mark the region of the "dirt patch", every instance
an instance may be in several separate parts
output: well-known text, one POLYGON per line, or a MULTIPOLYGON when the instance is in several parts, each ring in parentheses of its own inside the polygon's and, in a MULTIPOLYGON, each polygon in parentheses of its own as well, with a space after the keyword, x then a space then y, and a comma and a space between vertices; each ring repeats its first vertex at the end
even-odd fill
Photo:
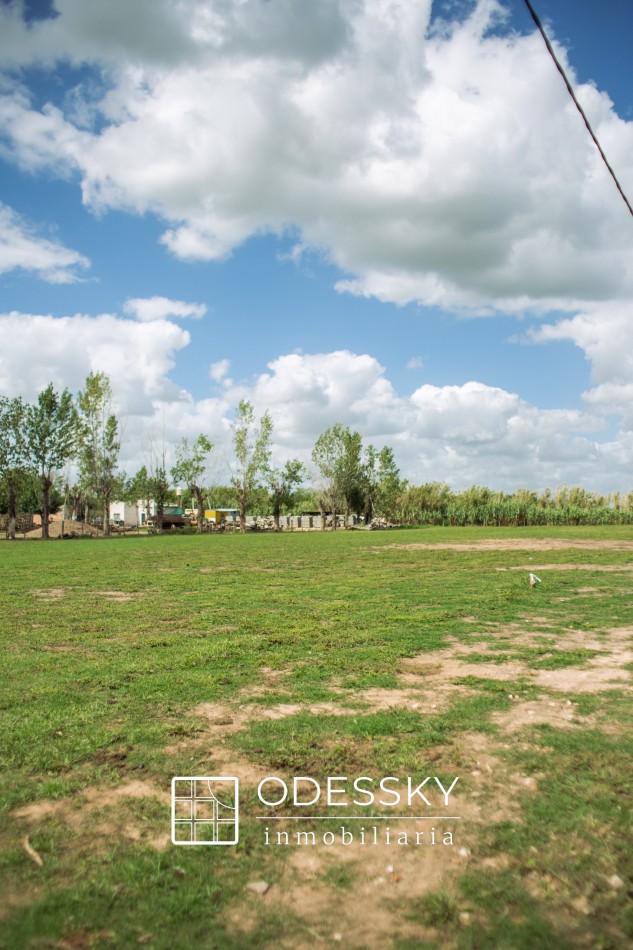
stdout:
POLYGON ((280 680, 290 675, 292 669, 274 669, 267 667, 261 667, 260 674, 269 682, 275 683, 280 680))
POLYGON ((560 563, 528 564, 506 567, 498 567, 494 569, 497 571, 526 571, 530 572, 543 571, 561 571, 565 572, 572 571, 582 571, 612 573, 616 573, 633 572, 633 564, 613 565, 608 565, 580 563, 560 563))
POLYGON ((141 596, 141 594, 121 591, 111 591, 101 591, 97 592, 99 596, 105 597, 108 601, 119 602, 124 602, 133 600, 141 596))
MULTIPOLYGON (((300 909, 301 919, 298 930, 277 945, 292 950, 312 950, 315 942, 353 947, 374 947, 391 946, 396 935, 401 940, 421 941, 431 934, 422 925, 402 921, 395 927, 394 904, 419 898, 440 887, 445 876, 457 875, 468 863, 470 849, 462 846, 455 822, 433 823, 436 845, 431 844, 430 822, 396 822, 389 828, 391 845, 385 843, 386 828, 379 828, 379 844, 362 845, 356 841, 315 862, 300 849, 295 849, 280 880, 273 883, 264 900, 268 906, 279 911, 300 909), (354 882, 352 890, 328 882, 328 872, 338 875, 347 873, 354 882), (442 845, 444 831, 453 834, 453 845, 442 845), (399 835, 407 835, 410 845, 397 844, 399 835), (428 843, 414 844, 418 833, 421 837, 417 840, 428 843)), ((326 851, 322 845, 318 852, 326 851)))
POLYGON ((392 689, 372 688, 356 692, 355 697, 370 707, 364 712, 371 713, 398 708, 403 708, 423 714, 445 710, 451 704, 448 695, 442 695, 435 693, 428 695, 420 689, 419 678, 413 677, 408 680, 409 689, 392 689))
MULTIPOLYGON (((520 791, 527 795, 529 776, 506 776, 494 751, 493 738, 473 732, 441 751, 442 771, 461 778, 451 797, 450 814, 460 818, 422 820, 420 811, 398 810, 386 821, 341 822, 335 834, 336 848, 322 845, 323 832, 314 829, 316 845, 288 845, 286 864, 278 879, 268 881, 270 888, 260 899, 268 909, 281 913, 299 910, 301 918, 291 936, 277 944, 290 950, 313 948, 315 942, 359 948, 391 946, 400 941, 420 946, 441 936, 436 930, 402 916, 398 909, 434 891, 450 889, 450 883, 466 870, 476 854, 479 827, 501 819, 520 820, 520 791), (342 847, 342 827, 354 837, 342 847), (360 837, 361 826, 365 834, 365 844, 360 837), (338 885, 347 878, 350 887, 338 885), (496 799, 489 799, 492 788, 496 799)), ((257 918, 233 912, 229 917, 234 927, 246 935, 254 932, 257 918)), ((281 824, 273 832, 287 832, 291 841, 297 829, 281 824)), ((497 857, 498 867, 510 861, 505 855, 497 857)))
POLYGON ((417 657, 413 657, 402 661, 402 667, 425 681, 430 688, 437 684, 450 684, 453 679, 470 676, 485 679, 493 679, 501 681, 513 681, 527 674, 528 668, 526 664, 518 661, 509 661, 502 663, 471 663, 465 660, 455 658, 449 654, 443 656, 439 655, 423 654, 417 657))
POLYGON ((452 686, 452 681, 456 678, 471 676, 508 681, 526 675, 527 667, 525 663, 503 658, 509 656, 500 651, 491 651, 488 641, 476 643, 464 644, 455 642, 445 649, 421 654, 401 660, 400 667, 410 677, 415 676, 418 682, 422 679, 429 688, 435 690, 439 686, 452 686), (490 654, 490 663, 472 663, 462 658, 471 654, 490 654))
POLYGON ((62 600, 66 592, 66 588, 54 587, 53 588, 41 589, 34 589, 31 591, 32 595, 43 601, 57 601, 62 600))
POLYGON ((122 836, 132 841, 140 841, 158 850, 164 849, 170 841, 169 834, 158 836, 152 835, 138 825, 128 821, 123 821, 120 806, 125 799, 156 799, 169 808, 171 801, 170 793, 141 780, 133 780, 115 788, 92 787, 85 789, 78 795, 53 801, 49 800, 35 802, 12 811, 12 817, 28 822, 31 827, 51 818, 55 818, 63 822, 70 828, 78 832, 88 831, 91 837, 110 839, 115 835, 122 836), (101 819, 101 810, 117 806, 117 824, 101 819))
MULTIPOLYGON (((557 651, 581 649, 600 651, 598 655, 587 659, 582 666, 571 665, 556 669, 534 669, 525 662, 514 660, 500 663, 492 662, 492 657, 502 657, 504 653, 490 650, 488 642, 465 645, 456 643, 442 650, 422 654, 401 660, 401 669, 422 678, 429 687, 447 688, 454 679, 468 676, 501 681, 511 681, 522 677, 529 683, 556 691, 596 693, 608 689, 631 689, 633 681, 630 671, 623 668, 633 662, 632 628, 616 628, 605 632, 603 636, 592 636, 582 631, 569 631, 555 638, 556 650, 551 650, 554 657, 557 651), (491 654, 491 663, 471 663, 459 657, 471 653, 491 654)), ((527 631, 519 634, 513 630, 512 636, 518 647, 538 644, 537 634, 527 631)), ((508 627, 497 630, 505 641, 508 627)))
MULTIPOLYGON (((85 536, 99 537, 103 536, 103 531, 91 525, 86 525, 81 522, 71 521, 64 521, 64 535, 75 538, 85 536)), ((49 525, 49 538, 60 538, 62 535, 61 526, 61 522, 51 522, 49 525)), ((40 526, 24 534, 25 539, 38 539, 42 537, 42 530, 40 526)))
POLYGON ((579 726, 595 728, 595 719, 591 717, 581 716, 576 713, 574 704, 570 701, 554 701, 545 697, 532 700, 519 702, 518 697, 509 711, 494 713, 491 718, 492 722, 499 726, 503 732, 513 733, 527 726, 539 724, 547 724, 557 728, 573 729, 579 726))
POLYGON ((570 693, 595 693, 611 689, 631 689, 631 674, 627 671, 622 671, 609 657, 604 659, 604 665, 600 666, 595 662, 600 658, 594 658, 590 663, 591 669, 580 669, 572 667, 556 670, 547 670, 539 671, 535 677, 535 681, 538 685, 555 690, 570 693))
POLYGON ((372 548, 376 553, 389 549, 412 550, 493 551, 544 551, 574 549, 579 550, 596 550, 633 552, 633 541, 607 539, 603 540, 581 539, 544 539, 528 538, 522 539, 514 538, 482 539, 478 541, 465 543, 461 542, 451 543, 413 543, 407 544, 395 543, 372 548))

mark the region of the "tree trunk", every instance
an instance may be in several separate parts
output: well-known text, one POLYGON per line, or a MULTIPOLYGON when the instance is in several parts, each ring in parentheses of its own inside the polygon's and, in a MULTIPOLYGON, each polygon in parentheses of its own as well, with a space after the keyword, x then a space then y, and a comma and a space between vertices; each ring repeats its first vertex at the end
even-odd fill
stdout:
POLYGON ((322 501, 320 501, 321 524, 321 530, 325 532, 326 526, 326 513, 324 505, 322 501))
POLYGON ((42 476, 42 499, 43 503, 42 508, 42 539, 49 539, 49 523, 50 497, 51 480, 46 476, 42 476))
POLYGON ((245 503, 246 499, 244 494, 240 493, 238 497, 239 505, 240 531, 244 534, 246 531, 246 514, 245 503))
POLYGON ((104 536, 110 536, 110 531, 109 502, 110 498, 109 493, 104 493, 103 504, 103 528, 104 536))
POLYGON ((16 532, 16 512, 17 500, 15 487, 11 479, 9 479, 8 510, 8 540, 14 541, 16 532))
POLYGON ((280 505, 276 503, 273 509, 273 514, 275 527, 275 531, 278 532, 280 531, 280 505))
POLYGON ((368 494, 366 498, 365 511, 364 516, 365 524, 369 525, 373 519, 373 502, 371 496, 368 494))
POLYGON ((197 533, 203 533, 204 514, 204 510, 202 489, 196 486, 192 486, 192 489, 196 496, 198 509, 197 516, 197 533))

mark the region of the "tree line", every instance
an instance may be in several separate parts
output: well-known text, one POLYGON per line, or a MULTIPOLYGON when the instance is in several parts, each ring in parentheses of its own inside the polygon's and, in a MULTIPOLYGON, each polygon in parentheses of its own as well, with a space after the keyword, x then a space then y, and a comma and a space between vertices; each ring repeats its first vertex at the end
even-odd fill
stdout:
POLYGON ((361 435, 338 422, 322 431, 311 452, 317 484, 305 485, 310 473, 297 457, 278 467, 273 462, 273 421, 267 411, 258 420, 251 402, 240 401, 231 427, 232 451, 227 485, 204 487, 214 446, 203 432, 193 441, 183 437, 175 447, 175 464, 168 469, 165 452, 150 452, 152 461, 130 476, 118 471, 122 426, 113 411, 110 381, 105 373, 90 373, 75 399, 66 388, 59 394, 51 382, 32 403, 0 396, 0 511, 7 514, 7 536, 15 539, 17 510, 42 514, 42 537, 49 537, 49 515, 65 504, 75 515, 102 525, 105 535, 110 533, 110 504, 114 499, 155 506, 157 529, 161 530, 165 506, 176 501, 174 486, 179 486, 182 503, 198 510, 197 527, 202 532, 205 508, 236 507, 242 532, 246 529, 246 513, 271 516, 278 531, 282 514, 320 511, 322 528, 328 515, 335 530, 339 516, 362 515, 367 525, 374 519, 405 525, 500 526, 633 523, 633 493, 603 495, 565 486, 538 494, 524 488, 509 495, 476 485, 456 493, 443 481, 414 485, 401 479, 392 448, 364 444, 361 435), (62 475, 71 465, 77 476, 72 483, 62 475))
MULTIPOLYGON (((122 426, 113 411, 111 385, 106 373, 90 373, 75 399, 66 388, 59 394, 51 382, 31 405, 20 398, 0 397, 0 510, 7 513, 7 537, 15 539, 17 511, 42 512, 42 537, 49 538, 49 516, 63 506, 102 525, 105 534, 110 534, 110 504, 114 499, 155 505, 157 527, 160 532, 165 508, 174 498, 173 486, 177 484, 198 510, 197 529, 202 531, 204 506, 213 507, 204 484, 214 446, 203 432, 192 442, 184 436, 175 447, 175 463, 168 471, 165 452, 150 452, 152 461, 130 476, 118 471, 122 426), (72 465, 77 474, 72 483, 62 475, 72 465)), ((364 512, 369 519, 392 508, 401 484, 391 449, 363 445, 361 435, 338 423, 326 429, 317 440, 311 455, 320 480, 317 490, 301 488, 309 473, 297 457, 278 467, 273 462, 273 422, 267 411, 258 420, 251 402, 240 401, 231 427, 233 453, 229 468, 229 486, 215 488, 215 505, 237 507, 242 531, 246 530, 247 512, 270 513, 279 531, 281 515, 310 500, 324 516, 330 512, 336 528, 337 515, 364 512), (225 505, 217 503, 220 494, 225 505)))

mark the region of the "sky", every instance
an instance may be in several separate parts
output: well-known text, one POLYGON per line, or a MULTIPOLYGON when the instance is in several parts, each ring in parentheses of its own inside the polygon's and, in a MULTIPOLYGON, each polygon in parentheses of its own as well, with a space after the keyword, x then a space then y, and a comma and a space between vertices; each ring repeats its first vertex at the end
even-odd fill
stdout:
MULTIPOLYGON (((77 391, 90 371, 108 373, 122 430, 121 467, 130 474, 164 447, 170 462, 176 442, 205 433, 215 445, 209 479, 228 481, 231 421, 241 398, 274 418, 275 463, 297 456, 307 461, 318 434, 337 421, 361 432, 366 442, 393 447, 402 475, 415 484, 438 479, 457 489, 478 484, 505 491, 574 485, 601 492, 633 490, 633 222, 521 0, 135 0, 3 0, 0 4, 0 393, 32 400, 50 382, 77 391)), ((629 40, 633 32, 631 0, 532 0, 625 192, 633 199, 633 87, 629 40)))

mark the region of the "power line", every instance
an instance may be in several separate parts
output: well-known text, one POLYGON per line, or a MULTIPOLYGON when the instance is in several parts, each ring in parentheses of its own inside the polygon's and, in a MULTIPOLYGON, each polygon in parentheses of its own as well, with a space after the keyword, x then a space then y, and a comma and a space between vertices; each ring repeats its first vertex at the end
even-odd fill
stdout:
POLYGON ((548 51, 563 79, 570 95, 584 121, 586 127, 602 158, 605 165, 614 181, 617 188, 631 215, 633 216, 633 208, 622 188, 615 173, 604 152, 596 135, 593 130, 586 114, 578 100, 563 67, 557 57, 541 22, 530 0, 524 0, 533 20, 542 36, 548 51))

